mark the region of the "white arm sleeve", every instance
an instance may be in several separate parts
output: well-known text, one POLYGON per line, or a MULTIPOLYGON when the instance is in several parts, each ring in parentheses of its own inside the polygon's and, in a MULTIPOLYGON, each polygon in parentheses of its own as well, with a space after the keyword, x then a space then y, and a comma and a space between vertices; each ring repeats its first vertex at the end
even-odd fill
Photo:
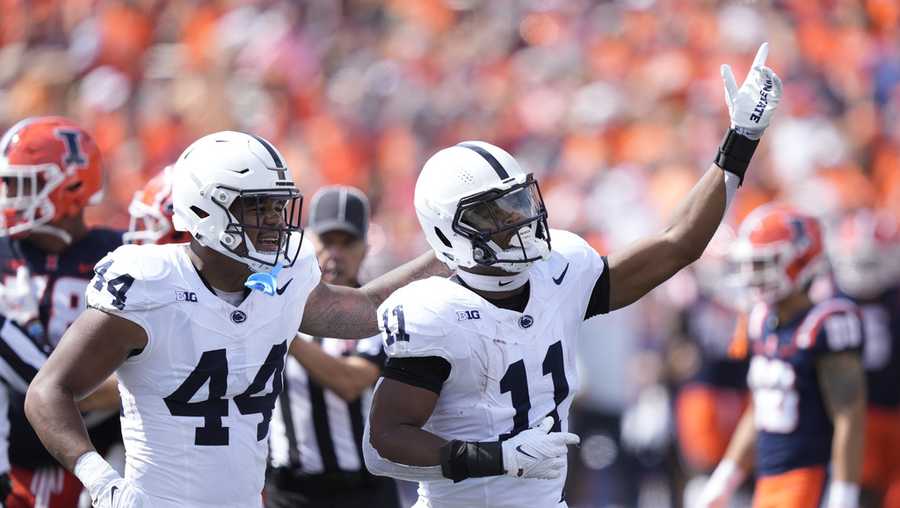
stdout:
POLYGON ((740 177, 726 170, 723 170, 725 183, 726 197, 725 209, 722 217, 726 216, 740 183, 740 177))
POLYGON ((381 457, 377 450, 373 447, 370 441, 370 431, 368 421, 364 429, 363 441, 363 452, 366 468, 373 474, 380 476, 385 476, 397 479, 417 482, 421 481, 448 480, 442 474, 440 466, 413 466, 396 463, 381 457))

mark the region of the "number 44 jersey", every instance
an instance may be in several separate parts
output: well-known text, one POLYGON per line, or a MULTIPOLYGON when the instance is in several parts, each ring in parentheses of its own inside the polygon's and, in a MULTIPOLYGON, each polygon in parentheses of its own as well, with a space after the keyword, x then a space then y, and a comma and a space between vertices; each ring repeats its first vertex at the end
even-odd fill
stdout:
MULTIPOLYGON (((553 230, 552 234, 553 250, 550 259, 535 263, 529 271, 530 295, 524 313, 498 308, 470 290, 448 279, 434 277, 413 283, 394 293, 378 310, 388 357, 441 357, 451 364, 451 372, 442 387, 434 410, 424 429, 446 440, 485 441, 505 440, 528 428, 537 426, 544 417, 552 415, 556 423, 551 431, 568 431, 568 414, 578 382, 576 368, 577 342, 595 284, 605 269, 605 260, 581 238, 569 232, 553 230)), ((533 507, 565 506, 562 496, 565 477, 556 480, 518 479, 507 476, 468 479, 457 483, 447 480, 420 482, 419 494, 431 508, 460 507, 533 507)))
POLYGON ((154 508, 196 507, 203 508, 261 507, 269 425, 276 398, 282 389, 282 375, 287 349, 298 329, 307 298, 321 277, 310 243, 305 243, 295 265, 279 272, 276 296, 253 291, 236 307, 215 295, 197 273, 183 244, 123 246, 100 261, 87 291, 87 305, 136 323, 147 332, 148 345, 117 369, 122 405, 121 425, 127 456, 125 477, 143 494, 154 508))

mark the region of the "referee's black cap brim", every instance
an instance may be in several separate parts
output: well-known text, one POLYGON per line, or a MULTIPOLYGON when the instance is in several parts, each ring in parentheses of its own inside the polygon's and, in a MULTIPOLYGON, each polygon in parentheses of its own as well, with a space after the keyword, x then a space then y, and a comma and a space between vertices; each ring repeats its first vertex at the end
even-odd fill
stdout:
POLYGON ((365 233, 361 231, 356 227, 346 222, 334 220, 336 221, 325 221, 310 227, 311 231, 317 235, 321 236, 321 235, 332 232, 344 232, 349 234, 358 239, 361 239, 365 237, 365 233))

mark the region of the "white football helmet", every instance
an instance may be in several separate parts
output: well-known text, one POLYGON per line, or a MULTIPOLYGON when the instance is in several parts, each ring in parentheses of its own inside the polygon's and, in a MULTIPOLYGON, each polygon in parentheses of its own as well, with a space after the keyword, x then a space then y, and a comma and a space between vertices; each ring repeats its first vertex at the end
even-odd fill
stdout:
POLYGON ((417 215, 427 240, 440 260, 454 270, 458 267, 491 266, 513 273, 524 272, 534 262, 549 257, 551 249, 547 213, 536 181, 531 173, 525 173, 512 156, 501 148, 482 141, 467 141, 438 152, 427 160, 417 180, 414 202, 417 215), (509 236, 504 247, 497 242, 504 234, 509 236))
POLYGON ((205 136, 191 144, 181 155, 175 164, 172 194, 174 209, 173 223, 176 230, 188 232, 201 244, 245 264, 256 272, 266 271, 279 264, 290 267, 296 261, 302 241, 303 230, 300 226, 302 198, 280 153, 267 141, 260 137, 238 132, 224 131, 205 136), (258 219, 252 224, 245 223, 244 209, 248 206, 275 206, 283 215, 283 223, 274 226, 265 224, 258 219), (246 233, 250 228, 277 238, 277 248, 261 249, 253 244, 246 233))

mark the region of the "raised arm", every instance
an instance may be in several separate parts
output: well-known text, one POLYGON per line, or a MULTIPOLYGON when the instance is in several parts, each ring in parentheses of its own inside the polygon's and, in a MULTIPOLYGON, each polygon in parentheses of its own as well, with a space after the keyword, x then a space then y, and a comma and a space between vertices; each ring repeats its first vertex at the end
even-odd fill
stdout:
POLYGON ((664 230, 609 256, 609 309, 613 310, 631 304, 699 257, 714 234, 733 196, 741 182, 757 145, 776 108, 781 96, 782 86, 779 78, 772 70, 764 66, 768 51, 767 43, 759 49, 748 77, 739 89, 728 65, 722 67, 726 101, 731 119, 731 127, 720 146, 715 161, 679 206, 664 230))
POLYGON ((446 266, 437 260, 432 252, 428 252, 370 282, 361 288, 352 288, 321 283, 312 291, 306 305, 300 331, 309 335, 351 339, 359 339, 373 336, 379 333, 376 317, 376 309, 394 291, 414 281, 432 276, 447 276, 451 273, 446 266))
POLYGON ((841 352, 822 356, 817 362, 816 367, 817 375, 825 405, 832 419, 833 429, 831 467, 831 482, 828 507, 856 506, 858 502, 860 477, 862 467, 865 421, 866 389, 864 370, 858 352, 841 352))
MULTIPOLYGON (((610 310, 614 310, 631 304, 700 257, 719 225, 726 209, 726 172, 713 164, 682 202, 670 220, 669 225, 659 234, 640 240, 620 251, 608 255, 610 298, 610 310)), ((738 178, 732 176, 735 188, 738 178)))

